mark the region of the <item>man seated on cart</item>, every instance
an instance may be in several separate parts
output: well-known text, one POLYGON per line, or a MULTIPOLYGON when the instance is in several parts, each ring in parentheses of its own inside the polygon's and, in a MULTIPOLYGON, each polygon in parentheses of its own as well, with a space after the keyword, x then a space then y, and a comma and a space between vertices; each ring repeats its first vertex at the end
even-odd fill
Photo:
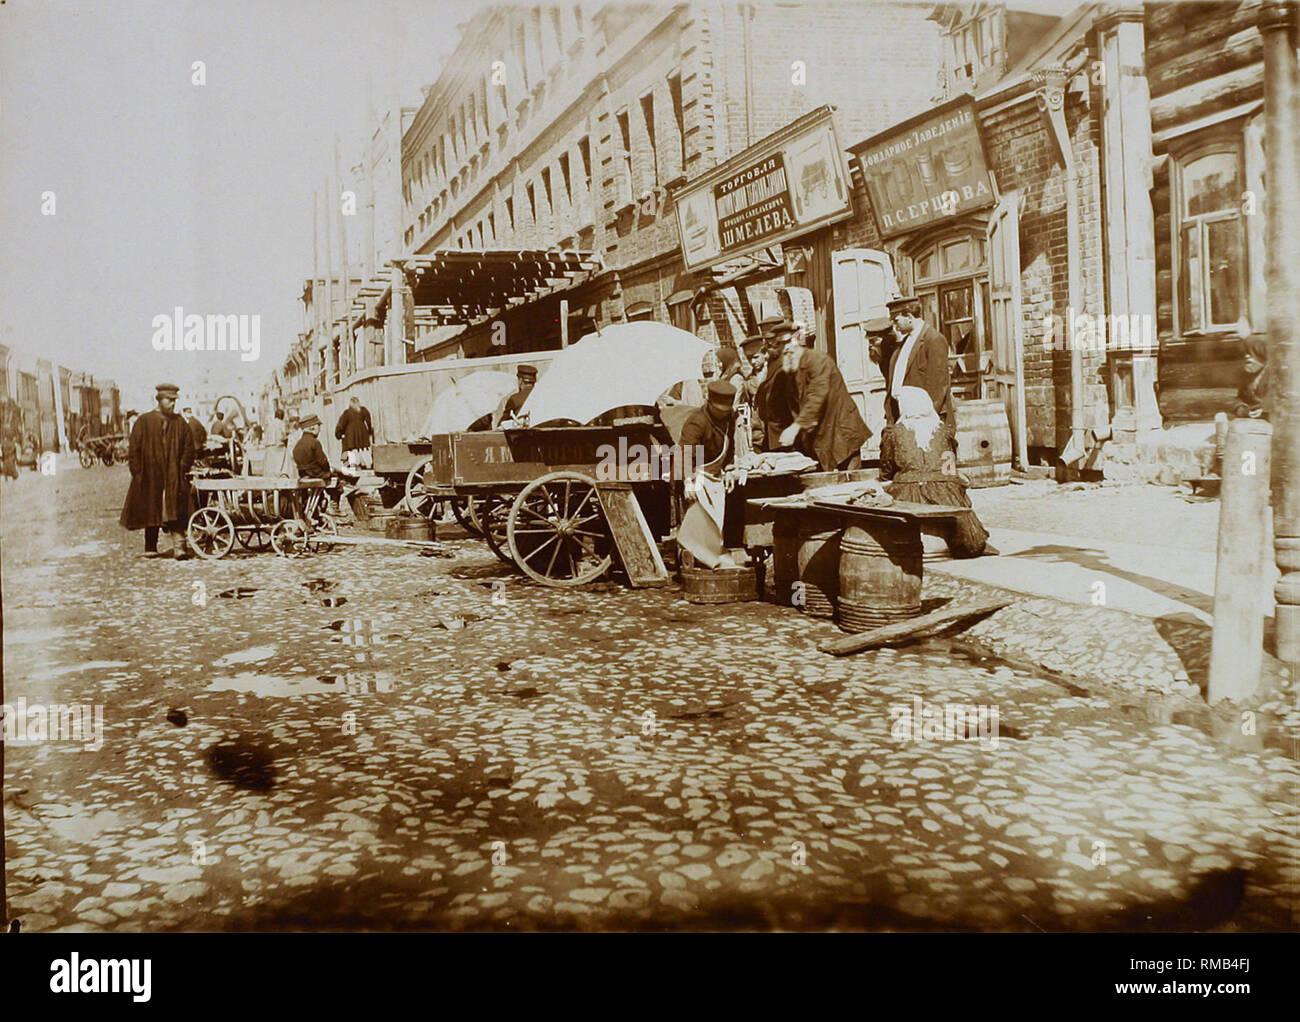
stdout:
POLYGON ((330 465, 328 458, 318 438, 322 420, 316 414, 310 414, 298 422, 302 433, 294 447, 292 454, 300 479, 318 479, 325 482, 325 492, 340 514, 342 510, 342 501, 345 494, 338 476, 330 465))

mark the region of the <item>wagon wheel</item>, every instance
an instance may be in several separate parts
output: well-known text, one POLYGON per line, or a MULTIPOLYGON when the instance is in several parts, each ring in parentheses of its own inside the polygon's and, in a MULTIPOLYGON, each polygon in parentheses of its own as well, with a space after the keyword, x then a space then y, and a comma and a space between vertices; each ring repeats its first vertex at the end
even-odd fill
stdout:
POLYGON ((236 535, 236 529, 229 515, 219 507, 209 505, 195 511, 189 518, 187 529, 188 544, 202 557, 212 559, 221 559, 232 549, 236 535))
POLYGON ((78 456, 80 464, 84 468, 89 468, 93 466, 95 461, 95 456, 85 445, 78 448, 78 456))
POLYGON ((441 501, 425 487, 423 479, 424 474, 431 464, 431 459, 425 459, 414 466, 407 475, 405 482, 405 503, 408 510, 412 513, 432 520, 436 517, 440 508, 441 501))
POLYGON ((271 545, 278 555, 288 557, 303 557, 309 552, 307 539, 308 531, 304 523, 297 519, 285 519, 275 524, 270 533, 271 545))
POLYGON ((338 535, 337 524, 330 515, 324 514, 312 523, 309 537, 307 543, 309 552, 327 552, 333 549, 335 544, 330 540, 338 535))
POLYGON ((112 448, 114 460, 118 462, 126 462, 129 458, 129 442, 125 439, 117 441, 112 448))
POLYGON ((508 519, 508 542, 516 563, 527 576, 543 584, 555 587, 576 587, 596 580, 608 570, 612 562, 612 544, 595 480, 577 472, 555 472, 530 482, 515 500, 508 519))
POLYGON ((472 504, 468 498, 456 497, 450 500, 451 508, 456 521, 468 532, 473 535, 482 535, 481 530, 474 516, 472 504))
POLYGON ((483 496, 470 498, 470 512, 488 546, 497 557, 505 563, 514 566, 515 562, 511 557, 507 532, 511 506, 509 498, 495 493, 491 493, 483 496))

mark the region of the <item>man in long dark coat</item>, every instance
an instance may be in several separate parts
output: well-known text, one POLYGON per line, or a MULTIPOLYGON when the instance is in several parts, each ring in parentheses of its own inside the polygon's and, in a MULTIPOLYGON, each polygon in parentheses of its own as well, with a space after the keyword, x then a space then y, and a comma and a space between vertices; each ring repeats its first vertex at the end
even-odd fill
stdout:
POLYGON ((173 535, 173 555, 179 557, 186 557, 184 533, 191 510, 190 486, 187 474, 195 455, 192 434, 186 422, 174 409, 179 388, 170 384, 161 384, 156 389, 158 408, 139 416, 134 423, 129 439, 129 461, 131 480, 119 523, 128 530, 145 529, 145 555, 157 553, 159 528, 173 535))
POLYGON ((944 335, 922 319, 920 302, 916 298, 906 296, 892 299, 888 304, 889 313, 901 342, 884 367, 889 397, 886 401, 886 418, 892 424, 898 420, 897 395, 905 385, 919 387, 927 392, 938 415, 956 434, 955 412, 951 394, 951 379, 948 342, 944 335))
POLYGON ((370 413, 361 403, 360 398, 352 397, 347 408, 339 418, 335 432, 335 437, 343 442, 341 449, 345 461, 350 460, 346 457, 350 452, 368 450, 371 446, 374 434, 370 413))
POLYGON ((796 408, 792 421, 787 424, 778 422, 782 427, 777 441, 780 447, 795 447, 818 462, 822 470, 861 468, 861 447, 872 434, 852 399, 838 367, 833 360, 820 352, 802 346, 792 324, 787 322, 771 332, 769 343, 769 367, 779 357, 782 370, 792 378, 792 391, 796 408))

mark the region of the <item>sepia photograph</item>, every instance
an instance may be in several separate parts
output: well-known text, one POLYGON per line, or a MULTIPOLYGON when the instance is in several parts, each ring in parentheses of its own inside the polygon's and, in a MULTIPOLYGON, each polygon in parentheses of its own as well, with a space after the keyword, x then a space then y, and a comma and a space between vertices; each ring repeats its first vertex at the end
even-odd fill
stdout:
POLYGON ((253 935, 290 948, 306 934, 441 934, 858 934, 884 968, 909 968, 901 934, 960 941, 944 957, 996 956, 995 934, 1051 959, 1047 935, 1090 935, 1081 996, 1144 1004, 1171 994, 1240 1005, 1255 980, 1245 942, 1297 932, 1300 901, 1300 6, 1293 2, 658 0, 542 4, 428 0, 7 0, 0 2, 0 785, 0 949, 38 954, 0 977, 48 994, 102 993, 163 1006, 191 934, 253 935))

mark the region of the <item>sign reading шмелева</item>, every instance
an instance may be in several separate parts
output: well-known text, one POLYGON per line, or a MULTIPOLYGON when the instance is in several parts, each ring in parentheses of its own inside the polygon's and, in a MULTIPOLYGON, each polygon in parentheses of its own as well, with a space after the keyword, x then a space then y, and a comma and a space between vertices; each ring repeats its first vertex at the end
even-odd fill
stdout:
POLYGON ((936 221, 993 205, 996 201, 983 152, 973 100, 966 96, 952 104, 849 148, 860 163, 882 237, 892 237, 936 221))
POLYGON ((678 189, 673 195, 684 262, 688 269, 696 270, 782 242, 850 216, 852 211, 844 160, 836 138, 831 108, 819 107, 678 189))

